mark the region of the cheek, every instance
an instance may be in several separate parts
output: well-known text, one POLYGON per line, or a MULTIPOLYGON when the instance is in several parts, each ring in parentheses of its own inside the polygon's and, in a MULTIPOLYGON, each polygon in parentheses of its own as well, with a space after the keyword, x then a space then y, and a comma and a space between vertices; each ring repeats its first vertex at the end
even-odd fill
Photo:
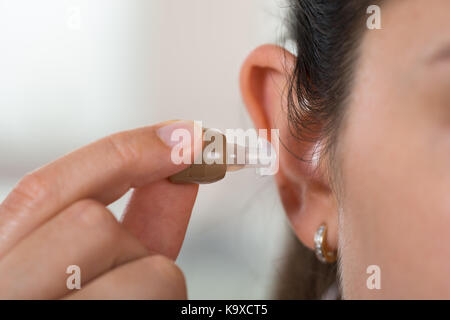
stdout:
POLYGON ((343 194, 341 198, 340 241, 341 266, 344 296, 356 298, 450 297, 450 279, 446 274, 450 260, 450 231, 450 198, 448 194, 450 187, 450 132, 438 127, 419 113, 420 108, 414 106, 404 99, 399 101, 392 97, 383 101, 374 101, 373 105, 359 104, 361 111, 357 107, 351 108, 339 146, 339 154, 343 194), (380 266, 382 290, 368 290, 367 285, 367 268, 372 265, 380 266))

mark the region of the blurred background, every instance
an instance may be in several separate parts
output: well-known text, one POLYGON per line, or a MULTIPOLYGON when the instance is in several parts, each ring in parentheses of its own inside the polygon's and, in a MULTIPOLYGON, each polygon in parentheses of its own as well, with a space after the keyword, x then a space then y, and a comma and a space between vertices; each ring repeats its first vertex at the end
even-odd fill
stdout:
MULTIPOLYGON (((4 0, 0 1, 0 202, 24 174, 76 148, 109 134, 170 119, 190 119, 203 121, 204 126, 222 129, 252 127, 241 100, 238 85, 239 69, 247 54, 258 45, 269 42, 277 44, 283 33, 283 1, 277 0, 4 0)), ((229 174, 222 182, 201 187, 178 263, 186 275, 189 297, 193 299, 262 299, 271 297, 271 289, 285 259, 283 248, 285 236, 289 229, 271 177, 259 177, 252 170, 229 174)), ((115 215, 119 216, 130 194, 110 206, 115 215)))

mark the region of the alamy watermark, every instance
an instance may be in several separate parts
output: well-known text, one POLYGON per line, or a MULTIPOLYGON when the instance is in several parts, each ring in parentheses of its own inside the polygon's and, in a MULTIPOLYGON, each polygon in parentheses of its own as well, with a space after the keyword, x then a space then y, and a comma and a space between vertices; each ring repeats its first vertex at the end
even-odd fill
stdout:
POLYGON ((366 25, 369 30, 377 30, 382 29, 381 20, 381 8, 377 5, 370 5, 367 9, 366 13, 370 15, 366 21, 366 25))
POLYGON ((69 30, 80 30, 82 26, 82 21, 81 8, 78 6, 71 6, 67 8, 66 19, 66 25, 69 30))
POLYGON ((381 288, 381 270, 379 266, 377 265, 371 265, 367 267, 366 272, 366 273, 371 275, 367 278, 366 285, 369 290, 375 290, 373 289, 380 290, 381 288))
POLYGON ((66 270, 66 273, 71 275, 67 278, 66 283, 66 285, 69 290, 80 289, 81 289, 81 270, 79 266, 77 265, 69 265, 66 270))

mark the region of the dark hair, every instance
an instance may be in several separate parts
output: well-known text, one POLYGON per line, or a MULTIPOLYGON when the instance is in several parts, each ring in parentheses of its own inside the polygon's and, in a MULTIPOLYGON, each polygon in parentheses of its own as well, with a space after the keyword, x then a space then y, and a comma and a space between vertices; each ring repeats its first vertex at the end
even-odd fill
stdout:
POLYGON ((369 6, 380 0, 290 0, 289 12, 287 18, 288 39, 294 42, 298 57, 291 76, 288 94, 288 115, 291 133, 299 139, 314 142, 319 140, 323 143, 321 151, 326 153, 331 150, 335 142, 336 133, 339 128, 344 115, 344 106, 352 86, 353 72, 358 56, 358 48, 366 28, 366 11, 369 6))
MULTIPOLYGON (((370 5, 380 3, 382 0, 290 0, 286 19, 288 31, 287 39, 293 42, 297 53, 296 63, 292 72, 288 89, 288 99, 287 111, 290 131, 293 136, 307 142, 321 142, 320 159, 327 159, 327 168, 333 168, 333 155, 338 131, 344 117, 345 105, 352 86, 354 70, 357 62, 359 45, 366 29, 366 11, 370 5)), ((311 251, 304 248, 296 238, 292 236, 290 248, 296 251, 285 264, 286 268, 276 293, 278 298, 320 298, 324 291, 333 281, 337 281, 336 265, 321 265, 315 260, 311 251), (286 290, 286 280, 294 286, 286 290), (293 276, 299 273, 301 278, 297 280, 293 276)))

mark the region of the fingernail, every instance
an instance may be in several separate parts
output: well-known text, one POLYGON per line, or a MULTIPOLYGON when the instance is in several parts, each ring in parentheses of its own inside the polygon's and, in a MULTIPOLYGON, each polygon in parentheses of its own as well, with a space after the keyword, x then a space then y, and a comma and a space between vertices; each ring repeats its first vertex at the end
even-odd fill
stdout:
POLYGON ((172 147, 180 143, 180 140, 183 139, 183 142, 190 142, 193 136, 194 132, 194 121, 181 120, 179 121, 172 121, 165 125, 157 129, 157 134, 163 143, 170 147, 172 147))

